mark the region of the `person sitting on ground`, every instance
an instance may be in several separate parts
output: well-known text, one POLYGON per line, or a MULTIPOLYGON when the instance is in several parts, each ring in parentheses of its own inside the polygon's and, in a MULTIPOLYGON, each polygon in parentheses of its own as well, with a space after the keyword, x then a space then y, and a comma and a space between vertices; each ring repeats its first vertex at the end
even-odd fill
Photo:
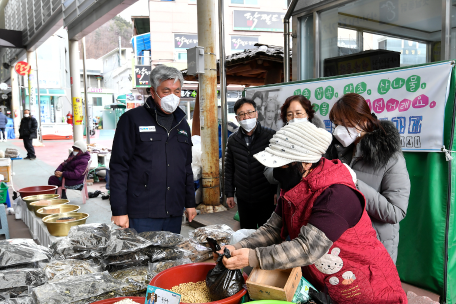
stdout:
MULTIPOLYGON (((62 179, 65 178, 65 188, 75 190, 82 190, 86 171, 90 158, 90 154, 87 150, 87 146, 84 141, 80 140, 75 142, 73 146, 72 145, 73 150, 65 161, 59 165, 59 166, 56 170, 54 175, 50 177, 48 181, 48 185, 62 186, 62 179)), ((61 198, 66 199, 66 193, 63 189, 61 198)))

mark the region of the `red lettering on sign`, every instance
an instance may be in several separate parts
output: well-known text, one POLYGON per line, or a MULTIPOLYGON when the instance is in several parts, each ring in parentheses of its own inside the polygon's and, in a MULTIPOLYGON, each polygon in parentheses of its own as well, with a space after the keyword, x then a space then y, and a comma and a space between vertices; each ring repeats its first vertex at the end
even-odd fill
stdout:
POLYGON ((31 66, 27 62, 21 61, 15 65, 15 71, 20 75, 24 76, 30 74, 31 70, 31 66))

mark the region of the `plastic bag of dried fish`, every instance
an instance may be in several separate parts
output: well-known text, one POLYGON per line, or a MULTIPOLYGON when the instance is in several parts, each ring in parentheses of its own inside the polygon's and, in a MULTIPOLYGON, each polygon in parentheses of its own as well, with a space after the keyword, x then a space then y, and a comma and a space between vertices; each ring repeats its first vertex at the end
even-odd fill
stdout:
POLYGON ((47 280, 45 275, 42 269, 32 268, 23 268, 25 269, 3 270, 0 271, 0 292, 11 292, 9 291, 17 292, 17 288, 22 289, 22 287, 34 286, 38 286, 44 284, 47 280))
POLYGON ((189 258, 182 258, 184 259, 172 260, 166 260, 153 263, 149 263, 148 268, 148 273, 149 279, 151 279, 157 275, 159 273, 167 269, 168 269, 176 266, 193 263, 192 262, 189 258))
POLYGON ((230 236, 235 232, 229 226, 224 224, 218 225, 211 225, 203 227, 198 228, 193 231, 189 232, 189 236, 195 240, 200 243, 207 243, 206 238, 210 238, 214 239, 218 241, 223 239, 229 243, 230 236))
POLYGON ((32 263, 40 261, 45 261, 50 259, 52 254, 48 248, 38 245, 31 239, 9 239, 0 241, 0 269, 10 268, 8 267, 32 263))
POLYGON ((77 276, 100 272, 102 271, 102 268, 98 265, 91 261, 85 261, 70 259, 59 261, 59 260, 48 263, 40 263, 40 266, 43 270, 46 276, 49 281, 57 281, 66 278, 70 276, 77 276))
POLYGON ((13 298, 3 301, 1 301, 0 304, 35 304, 32 298, 33 297, 27 296, 23 296, 25 297, 13 298))
POLYGON ((151 246, 152 244, 151 242, 139 236, 135 229, 129 228, 123 229, 117 229, 111 231, 111 237, 105 252, 105 256, 112 256, 121 255, 133 252, 136 252, 144 248, 151 246))
POLYGON ((85 224, 81 225, 73 226, 70 230, 68 234, 68 238, 70 242, 74 249, 81 250, 104 251, 107 246, 110 239, 111 234, 111 230, 109 226, 105 224, 85 224))
POLYGON ((190 259, 193 263, 206 261, 207 260, 213 257, 212 250, 208 247, 204 246, 201 244, 192 239, 185 239, 185 240, 176 246, 176 248, 184 249, 185 250, 189 252, 189 254, 185 256, 190 259))
POLYGON ((111 274, 114 278, 122 281, 126 286, 120 289, 123 296, 130 296, 136 293, 141 292, 145 292, 150 281, 148 278, 148 266, 140 266, 138 267, 133 267, 113 272, 111 274))
POLYGON ((52 282, 33 288, 32 295, 37 304, 66 304, 87 299, 106 293, 118 290, 120 288, 124 287, 122 282, 114 278, 107 272, 103 272, 67 278, 56 282, 52 282))
POLYGON ((151 262, 155 262, 163 260, 173 260, 183 258, 191 255, 192 253, 190 251, 175 247, 173 248, 165 248, 152 246, 147 248, 146 248, 142 251, 149 256, 151 262))
POLYGON ((145 253, 139 252, 135 252, 127 254, 118 256, 111 256, 106 258, 104 262, 107 264, 107 268, 110 272, 119 270, 135 266, 146 265, 150 259, 145 253))
POLYGON ((139 234, 142 237, 150 241, 151 242, 153 246, 164 247, 173 247, 180 243, 185 238, 181 235, 166 231, 146 231, 148 232, 143 232, 139 234))

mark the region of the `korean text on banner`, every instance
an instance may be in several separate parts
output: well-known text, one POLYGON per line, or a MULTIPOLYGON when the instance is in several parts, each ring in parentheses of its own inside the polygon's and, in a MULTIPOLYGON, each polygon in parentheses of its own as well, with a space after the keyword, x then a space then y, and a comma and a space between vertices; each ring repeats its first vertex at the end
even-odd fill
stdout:
POLYGON ((83 121, 83 117, 84 117, 83 113, 83 109, 81 99, 76 97, 73 97, 73 117, 74 125, 82 125, 83 121))
POLYGON ((368 104, 371 111, 377 115, 378 119, 392 121, 396 126, 399 132, 403 151, 440 152, 443 145, 444 115, 449 89, 449 84, 452 68, 451 62, 444 62, 435 64, 396 70, 352 76, 311 81, 282 85, 248 88, 246 90, 246 97, 263 99, 258 109, 259 117, 263 117, 261 124, 278 130, 282 125, 280 117, 280 108, 288 96, 297 95, 302 95, 310 100, 316 113, 324 122, 326 129, 332 133, 334 126, 329 119, 329 112, 336 101, 346 93, 357 93, 363 96, 368 104))

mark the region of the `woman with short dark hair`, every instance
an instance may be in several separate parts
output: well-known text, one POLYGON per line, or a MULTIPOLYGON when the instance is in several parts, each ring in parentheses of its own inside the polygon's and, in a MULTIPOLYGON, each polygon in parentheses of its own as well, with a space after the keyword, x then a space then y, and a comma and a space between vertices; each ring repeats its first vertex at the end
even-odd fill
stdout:
POLYGON ((281 118, 284 124, 291 123, 304 120, 307 120, 312 123, 316 126, 320 128, 325 128, 324 124, 321 119, 315 116, 315 111, 312 106, 310 101, 305 97, 301 95, 294 95, 287 98, 281 108, 281 118))
POLYGON ((399 132, 392 122, 385 120, 378 120, 376 116, 370 112, 370 108, 364 98, 360 94, 350 93, 345 95, 336 102, 330 111, 329 118, 336 126, 333 135, 333 141, 324 156, 328 159, 338 159, 352 168, 356 173, 358 179, 357 186, 366 198, 366 209, 371 219, 379 239, 385 246, 394 262, 396 263, 399 239, 399 222, 405 218, 407 210, 410 192, 410 181, 404 157, 402 153, 399 132))

